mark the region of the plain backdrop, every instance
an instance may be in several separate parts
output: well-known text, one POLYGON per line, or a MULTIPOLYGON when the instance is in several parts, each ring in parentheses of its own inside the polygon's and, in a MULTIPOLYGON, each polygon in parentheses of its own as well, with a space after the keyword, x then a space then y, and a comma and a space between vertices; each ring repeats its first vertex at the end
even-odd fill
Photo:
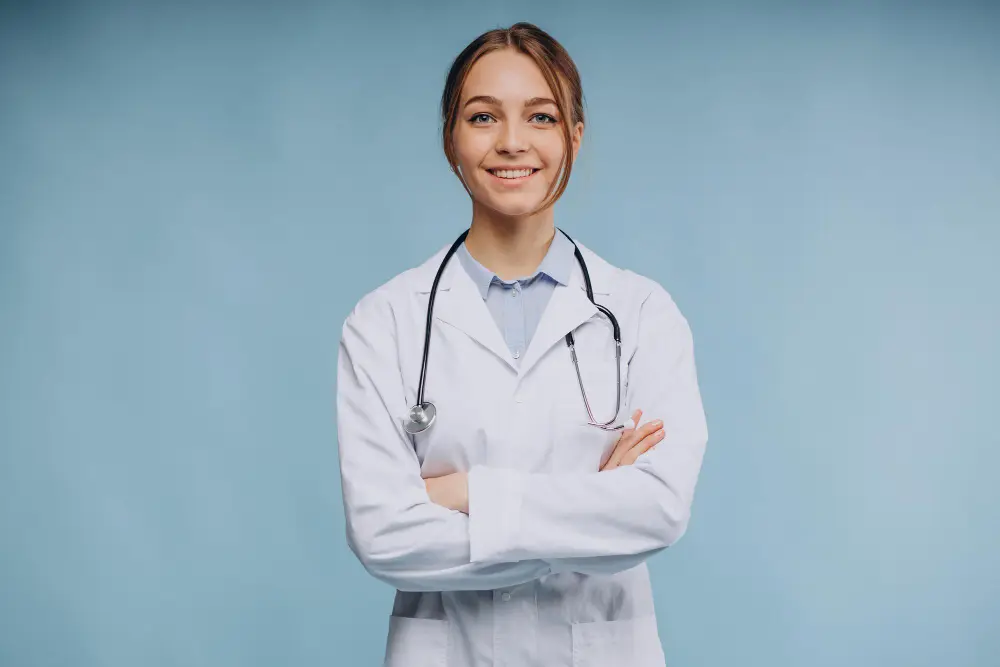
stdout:
POLYGON ((613 263, 649 276, 666 286, 691 324, 711 436, 688 535, 649 563, 668 664, 710 667, 992 667, 1000 654, 1000 442, 995 425, 1000 394, 1000 10, 995 3, 355 3, 52 3, 0 2, 0 664, 5 667, 375 665, 381 660, 393 591, 367 575, 346 547, 337 462, 334 368, 342 321, 363 294, 447 244, 470 222, 470 203, 440 152, 438 102, 450 60, 481 31, 532 20, 564 43, 581 70, 589 115, 584 147, 568 191, 556 208, 556 223, 613 263))

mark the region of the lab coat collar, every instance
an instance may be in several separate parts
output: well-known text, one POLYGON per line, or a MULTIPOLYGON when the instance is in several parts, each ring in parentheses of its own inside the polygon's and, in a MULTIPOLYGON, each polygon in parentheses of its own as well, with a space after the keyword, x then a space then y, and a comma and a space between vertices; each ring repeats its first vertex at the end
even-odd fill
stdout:
MULTIPOLYGON (((561 341, 569 331, 573 330, 599 312, 587 297, 582 271, 575 257, 568 284, 556 284, 519 367, 515 361, 473 280, 453 255, 442 274, 434 304, 434 318, 456 327, 495 355, 520 376, 524 376, 556 342, 561 341)), ((588 268, 595 296, 611 294, 619 271, 577 241, 588 268)), ((425 294, 430 292, 434 277, 450 244, 441 249, 415 271, 415 288, 418 293, 425 294)))

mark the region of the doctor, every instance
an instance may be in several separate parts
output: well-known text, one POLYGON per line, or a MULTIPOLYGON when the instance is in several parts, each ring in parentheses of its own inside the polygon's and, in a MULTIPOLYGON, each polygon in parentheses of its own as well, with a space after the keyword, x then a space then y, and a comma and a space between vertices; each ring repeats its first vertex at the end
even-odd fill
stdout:
POLYGON ((689 324, 668 293, 656 281, 611 265, 555 227, 552 205, 564 191, 582 140, 584 121, 580 77, 561 44, 533 25, 522 23, 482 34, 457 57, 448 76, 442 100, 444 149, 450 164, 472 198, 472 221, 467 233, 363 297, 345 321, 339 351, 337 405, 340 461, 348 543, 369 573, 397 589, 384 660, 391 667, 498 666, 663 667, 646 558, 675 543, 686 531, 707 437, 689 324))

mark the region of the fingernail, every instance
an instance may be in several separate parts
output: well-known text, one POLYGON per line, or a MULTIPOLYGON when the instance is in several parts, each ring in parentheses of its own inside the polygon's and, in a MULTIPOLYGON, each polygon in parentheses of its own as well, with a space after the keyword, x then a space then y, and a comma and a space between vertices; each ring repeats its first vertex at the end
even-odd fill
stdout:
POLYGON ((654 427, 658 428, 662 427, 663 423, 661 419, 660 421, 659 419, 653 422, 654 427))

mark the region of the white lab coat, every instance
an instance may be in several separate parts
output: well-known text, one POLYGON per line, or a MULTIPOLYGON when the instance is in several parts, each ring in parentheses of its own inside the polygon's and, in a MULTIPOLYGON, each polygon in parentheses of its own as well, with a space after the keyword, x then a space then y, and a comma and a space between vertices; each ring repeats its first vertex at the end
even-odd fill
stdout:
POLYGON ((397 589, 384 665, 414 667, 502 666, 660 667, 664 665, 645 559, 677 541, 686 530, 707 436, 689 324, 667 292, 654 280, 612 266, 578 242, 591 276, 596 301, 614 311, 621 325, 623 398, 619 422, 641 407, 643 421, 664 420, 665 440, 630 466, 597 472, 621 433, 590 427, 565 335, 573 329, 583 378, 595 417, 607 421, 615 405, 615 352, 610 323, 588 300, 576 261, 569 285, 557 285, 518 367, 480 294, 456 258, 451 259, 441 279, 435 303, 425 396, 438 407, 437 422, 426 432, 411 437, 401 426, 417 394, 429 291, 447 245, 419 267, 405 271, 362 298, 344 323, 339 353, 337 400, 340 461, 348 543, 369 573, 397 589), (422 477, 469 471, 469 515, 430 502, 422 477))

